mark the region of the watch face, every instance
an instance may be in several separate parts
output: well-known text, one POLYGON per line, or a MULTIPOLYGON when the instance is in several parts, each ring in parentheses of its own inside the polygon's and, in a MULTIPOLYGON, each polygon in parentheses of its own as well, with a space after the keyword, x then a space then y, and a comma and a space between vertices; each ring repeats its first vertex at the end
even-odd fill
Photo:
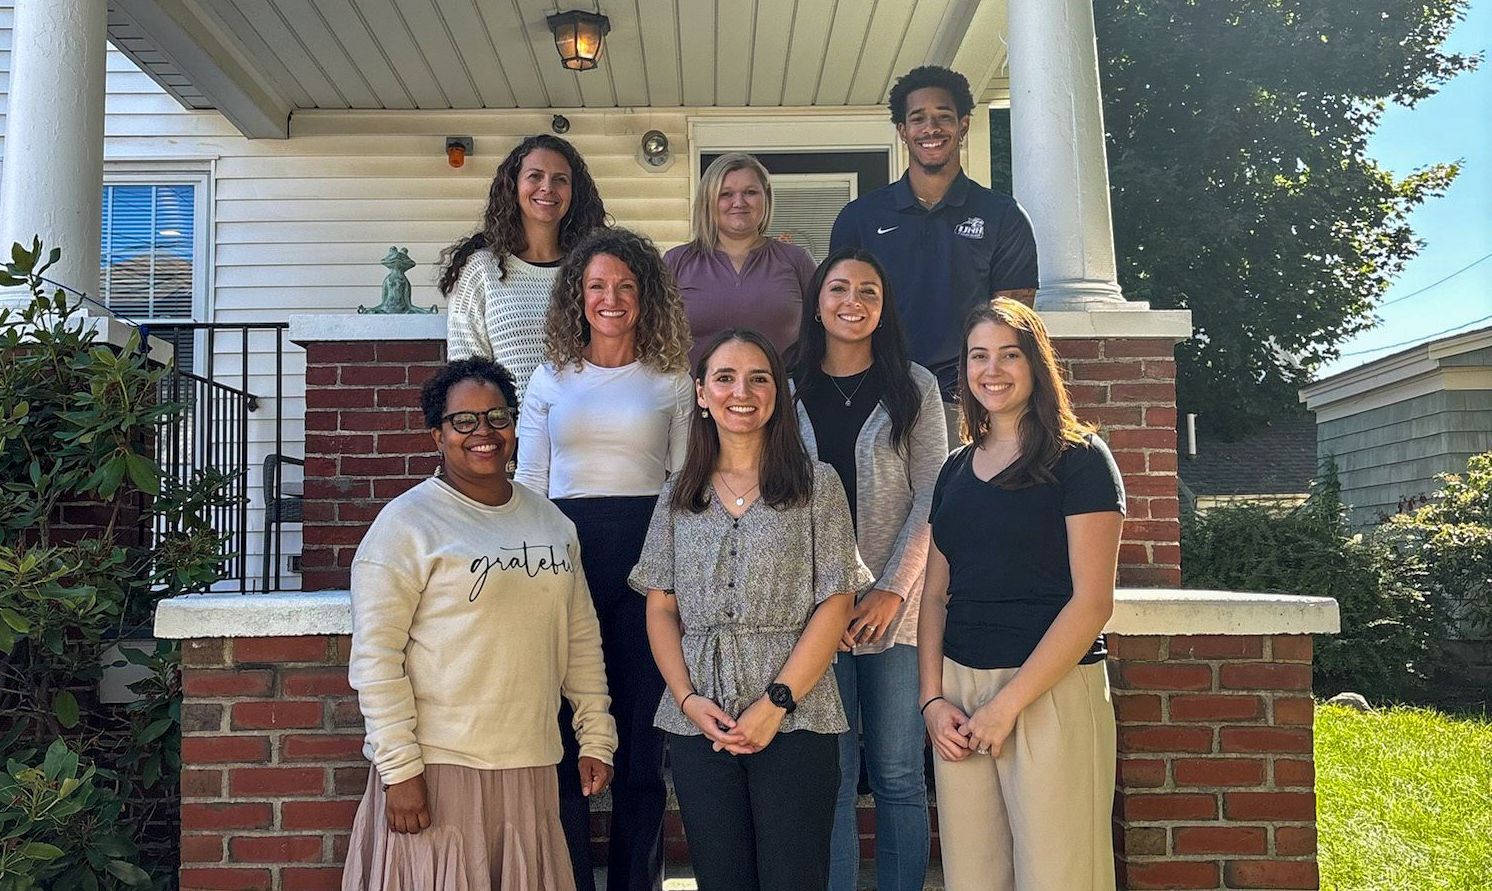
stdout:
POLYGON ((790 714, 795 708, 796 704, 793 699, 790 688, 783 684, 774 683, 768 686, 766 691, 770 702, 779 707, 786 709, 790 714))

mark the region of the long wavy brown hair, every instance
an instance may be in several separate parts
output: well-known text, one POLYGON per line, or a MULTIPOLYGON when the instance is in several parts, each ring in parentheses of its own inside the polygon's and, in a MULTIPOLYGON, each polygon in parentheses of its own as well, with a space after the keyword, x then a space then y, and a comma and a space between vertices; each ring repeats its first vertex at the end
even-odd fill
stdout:
POLYGON ((638 281, 639 316, 635 333, 635 348, 638 361, 661 372, 686 371, 693 337, 677 286, 651 239, 621 227, 594 230, 569 251, 555 280, 545 318, 544 341, 546 358, 556 369, 571 361, 579 369, 584 349, 590 343, 591 327, 585 316, 584 274, 590 262, 597 255, 610 255, 626 264, 638 281))
POLYGON ((968 339, 975 326, 986 323, 1007 326, 1016 332, 1018 346, 1030 365, 1034 388, 1019 423, 1020 454, 992 482, 1005 489, 1018 489, 1041 483, 1055 482, 1054 468, 1064 449, 1081 443, 1095 428, 1080 422, 1074 413, 1065 381, 1049 336, 1039 315, 1024 304, 1008 298, 997 298, 987 307, 976 308, 967 318, 963 330, 963 347, 959 359, 959 393, 962 437, 965 442, 981 443, 991 426, 990 414, 973 394, 968 372, 968 339))
MULTIPOLYGON (((711 357, 726 343, 737 341, 757 346, 765 356, 776 387, 773 413, 766 423, 765 438, 758 467, 760 498, 773 508, 781 510, 807 503, 813 495, 814 468, 798 429, 788 384, 788 376, 779 354, 765 336, 751 329, 728 329, 720 332, 708 342, 694 369, 695 382, 703 385, 711 357)), ((701 513, 709 507, 711 483, 720 455, 719 435, 714 418, 695 411, 692 419, 685 462, 679 473, 669 502, 672 509, 701 513)))
POLYGON ((480 230, 444 249, 439 258, 443 268, 439 283, 441 294, 449 295, 470 256, 478 250, 489 247, 497 257, 502 278, 508 274, 507 259, 528 249, 517 192, 517 182, 524 158, 535 149, 548 149, 563 155, 571 169, 571 203, 560 224, 559 239, 561 251, 568 251, 592 230, 607 225, 607 216, 598 189, 581 155, 568 141, 548 134, 540 134, 524 138, 501 162, 492 180, 480 230))

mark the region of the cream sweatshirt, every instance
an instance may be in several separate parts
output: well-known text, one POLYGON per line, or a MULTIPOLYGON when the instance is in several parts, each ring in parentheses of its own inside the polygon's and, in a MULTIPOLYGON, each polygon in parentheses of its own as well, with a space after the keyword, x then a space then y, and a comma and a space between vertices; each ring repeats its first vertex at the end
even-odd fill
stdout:
POLYGON ((349 678, 358 695, 366 729, 365 753, 387 784, 400 782, 422 773, 425 763, 457 764, 486 770, 553 765, 561 759, 561 743, 556 720, 562 695, 572 704, 580 754, 611 763, 618 739, 609 704, 598 622, 583 573, 574 524, 547 500, 518 484, 509 503, 494 508, 467 498, 439 478, 424 481, 383 508, 357 550, 351 574, 353 631, 349 678))

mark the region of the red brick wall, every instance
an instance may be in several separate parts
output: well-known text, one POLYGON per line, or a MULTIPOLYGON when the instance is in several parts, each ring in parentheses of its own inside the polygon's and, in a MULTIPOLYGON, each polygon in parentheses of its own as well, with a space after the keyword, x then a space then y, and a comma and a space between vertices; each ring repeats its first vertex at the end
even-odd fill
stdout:
MULTIPOLYGON (((1317 887, 1313 753, 1310 636, 1114 636, 1110 669, 1120 733, 1115 828, 1120 887, 1132 889, 1312 889, 1317 887)), ((185 641, 184 671, 181 888, 185 891, 276 888, 294 891, 337 888, 352 820, 369 772, 361 755, 362 721, 346 678, 348 637, 306 637, 185 641)), ((672 863, 688 857, 676 813, 668 815, 666 849, 672 863)), ((600 814, 592 818, 597 840, 604 838, 605 822, 600 814)), ((873 816, 861 814, 862 832, 873 830, 873 816)))
POLYGON ((1310 636, 1155 636, 1111 637, 1110 673, 1119 725, 1119 774, 1115 823, 1121 872, 1129 889, 1314 889, 1318 887, 1313 757, 1312 640, 1310 636))
POLYGON ((382 342, 323 342, 307 344, 302 585, 305 590, 346 589, 352 558, 366 528, 383 504, 432 474, 438 462, 419 407, 419 389, 445 360, 443 341, 386 341, 382 342))
POLYGON ((1100 434, 1111 448, 1124 479, 1127 498, 1127 513, 1119 560, 1119 585, 1130 587, 1163 587, 1180 585, 1179 507, 1177 481, 1175 378, 1174 345, 1167 339, 1066 339, 1055 341, 1056 349, 1070 375, 1070 390, 1079 419, 1101 426, 1100 434))
POLYGON ((190 640, 183 643, 181 888, 185 891, 226 891, 230 889, 280 889, 298 891, 338 890, 348 833, 370 769, 361 754, 363 724, 346 672, 349 637, 311 637, 190 640))
MULTIPOLYGON (((306 444, 303 586, 307 591, 346 588, 351 560, 367 524, 383 504, 434 471, 436 460, 418 408, 418 389, 444 359, 444 344, 437 341, 390 341, 382 342, 314 342, 307 345, 306 444)), ((1119 583, 1124 586, 1174 586, 1180 584, 1180 561, 1176 451, 1175 366, 1170 339, 1059 339, 1055 344, 1072 381, 1071 390, 1080 419, 1099 425, 1125 478, 1128 514, 1120 554, 1119 583)))

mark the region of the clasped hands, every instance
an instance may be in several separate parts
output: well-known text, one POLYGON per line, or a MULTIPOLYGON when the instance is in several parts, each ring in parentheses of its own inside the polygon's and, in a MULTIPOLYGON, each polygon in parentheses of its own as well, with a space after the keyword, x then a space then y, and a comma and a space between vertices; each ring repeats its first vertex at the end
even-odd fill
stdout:
POLYGON ((970 716, 948 700, 939 697, 927 705, 923 712, 924 721, 933 746, 943 760, 953 762, 960 761, 972 754, 998 756, 1011 732, 1018 714, 1005 707, 997 697, 979 708, 970 716))
POLYGON ((714 701, 701 694, 695 693, 686 697, 681 706, 682 713, 711 740, 715 751, 725 751, 734 755, 754 754, 765 748, 776 735, 786 714, 784 710, 774 705, 764 696, 758 699, 737 718, 733 718, 714 701))

